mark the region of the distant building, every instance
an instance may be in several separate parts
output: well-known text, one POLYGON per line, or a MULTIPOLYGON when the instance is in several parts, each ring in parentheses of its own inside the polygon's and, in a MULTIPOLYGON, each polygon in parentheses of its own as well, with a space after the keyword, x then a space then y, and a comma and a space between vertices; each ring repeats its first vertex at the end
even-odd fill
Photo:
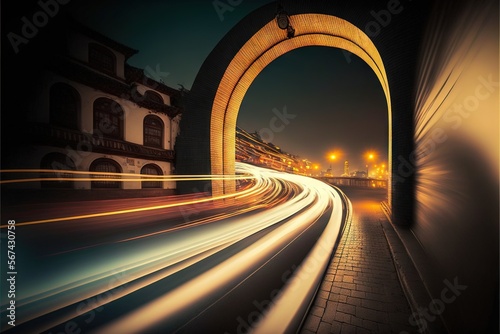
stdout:
POLYGON ((235 157, 236 161, 244 162, 268 168, 286 172, 304 175, 312 175, 312 163, 308 160, 285 152, 279 147, 271 143, 264 143, 258 133, 259 132, 249 133, 243 129, 236 127, 236 144, 235 157))
POLYGON ((113 180, 114 176, 96 173, 128 173, 129 177, 136 178, 142 174, 153 175, 170 175, 173 171, 175 140, 179 131, 179 125, 182 109, 177 106, 181 98, 181 92, 146 76, 143 70, 126 64, 128 59, 138 52, 73 21, 63 35, 63 46, 55 51, 43 65, 42 77, 36 88, 27 112, 28 118, 18 130, 25 134, 25 142, 18 142, 20 149, 10 163, 14 166, 33 169, 50 169, 55 171, 51 174, 39 174, 43 178, 50 177, 73 176, 58 171, 69 170, 91 172, 80 176, 88 180, 74 181, 45 181, 22 184, 18 186, 33 188, 102 189, 175 189, 175 183, 157 180, 122 182, 113 180))
POLYGON ((349 169, 349 164, 348 160, 345 160, 344 165, 344 171, 342 175, 340 176, 345 177, 346 177, 350 176, 349 169))
POLYGON ((351 174, 352 177, 361 178, 367 178, 368 176, 366 171, 356 171, 351 174))

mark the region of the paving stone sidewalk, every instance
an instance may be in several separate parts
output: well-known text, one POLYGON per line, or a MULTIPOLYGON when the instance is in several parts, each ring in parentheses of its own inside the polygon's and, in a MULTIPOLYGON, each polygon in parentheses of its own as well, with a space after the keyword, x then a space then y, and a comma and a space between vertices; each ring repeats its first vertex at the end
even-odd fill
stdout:
POLYGON ((418 333, 418 327, 413 327, 410 323, 411 310, 401 287, 381 223, 381 219, 386 219, 378 202, 353 202, 353 221, 347 225, 338 248, 328 268, 322 284, 307 318, 301 330, 301 334, 321 333, 418 333))

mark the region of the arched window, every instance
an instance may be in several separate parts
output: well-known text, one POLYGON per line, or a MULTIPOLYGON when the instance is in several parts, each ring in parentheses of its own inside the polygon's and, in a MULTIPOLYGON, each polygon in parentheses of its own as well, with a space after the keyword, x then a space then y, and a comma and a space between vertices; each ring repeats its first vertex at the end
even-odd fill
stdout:
POLYGON ((88 49, 89 47, 89 64, 93 67, 103 72, 110 74, 116 74, 116 58, 114 53, 108 49, 98 44, 90 43, 88 49))
POLYGON ((108 137, 118 139, 123 139, 123 125, 124 115, 123 110, 117 102, 107 98, 99 98, 95 100, 93 108, 94 126, 94 133, 108 137))
POLYGON ((161 95, 153 91, 149 90, 145 92, 145 98, 150 101, 160 104, 164 104, 164 101, 161 95))
MULTIPOLYGON (((113 160, 104 158, 100 158, 93 161, 89 169, 91 172, 108 173, 121 173, 122 171, 120 165, 113 160)), ((100 181, 91 181, 91 188, 121 188, 121 182, 119 181, 108 180, 119 178, 118 175, 92 174, 91 173, 91 178, 95 179, 100 181)))
POLYGON ((41 173, 40 178, 56 178, 59 180, 49 181, 41 181, 41 188, 73 188, 73 182, 67 179, 73 177, 73 174, 68 173, 65 171, 72 171, 76 170, 75 165, 72 159, 63 153, 54 152, 46 155, 41 159, 40 168, 43 169, 54 170, 54 173, 41 173))
MULTIPOLYGON (((144 166, 143 166, 141 170, 141 174, 152 175, 163 175, 163 173, 160 167, 154 164, 148 164, 144 166)), ((162 181, 142 181, 142 188, 162 188, 162 181)))
POLYGON ((63 83, 56 83, 51 87, 49 97, 50 123, 54 125, 74 129, 78 129, 78 121, 81 103, 79 94, 74 88, 67 84, 63 83))
POLYGON ((144 118, 144 145, 152 147, 163 148, 163 144, 164 124, 162 120, 157 116, 153 115, 149 115, 144 118))

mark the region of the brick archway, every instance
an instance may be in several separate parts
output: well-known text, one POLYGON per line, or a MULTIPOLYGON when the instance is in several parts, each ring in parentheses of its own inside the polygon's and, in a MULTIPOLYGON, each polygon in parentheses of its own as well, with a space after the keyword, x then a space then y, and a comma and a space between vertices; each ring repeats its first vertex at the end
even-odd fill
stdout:
MULTIPOLYGON (((210 150, 211 174, 218 175, 234 175, 235 151, 235 135, 237 115, 242 101, 248 89, 253 81, 264 68, 274 60, 284 54, 298 48, 309 46, 322 46, 339 48, 349 51, 364 60, 373 70, 380 82, 387 100, 389 120, 389 156, 391 152, 391 111, 390 92, 384 65, 375 45, 365 33, 355 26, 345 20, 334 16, 321 14, 299 14, 290 17, 290 21, 296 31, 295 37, 287 38, 286 31, 279 29, 274 19, 269 22, 250 38, 233 58, 226 70, 218 87, 212 106, 210 124, 210 150)), ((230 180, 212 181, 212 194, 217 195, 235 192, 235 182, 230 180)))
MULTIPOLYGON (((296 36, 288 39, 286 30, 281 30, 276 23, 276 3, 265 5, 246 16, 217 44, 203 64, 190 91, 184 98, 185 111, 180 126, 181 132, 176 142, 176 173, 189 175, 198 174, 230 175, 234 173, 235 129, 238 110, 245 94, 251 83, 265 66, 284 53, 306 46, 324 46, 345 49, 363 59, 372 69, 378 78, 385 93, 388 109, 388 150, 391 179, 388 186, 388 197, 394 220, 399 223, 410 224, 413 219, 415 183, 413 170, 400 177, 401 158, 410 157, 414 151, 413 98, 419 42, 423 27, 426 5, 411 2, 412 10, 400 10, 390 24, 384 25, 376 22, 373 15, 375 7, 388 12, 388 3, 383 0, 370 2, 343 0, 332 2, 310 2, 291 0, 281 0, 283 7, 287 11, 296 36), (369 29, 377 25, 379 29, 370 33, 369 29)), ((211 191, 214 195, 233 192, 236 186, 230 181, 192 181, 177 184, 181 193, 211 191)))

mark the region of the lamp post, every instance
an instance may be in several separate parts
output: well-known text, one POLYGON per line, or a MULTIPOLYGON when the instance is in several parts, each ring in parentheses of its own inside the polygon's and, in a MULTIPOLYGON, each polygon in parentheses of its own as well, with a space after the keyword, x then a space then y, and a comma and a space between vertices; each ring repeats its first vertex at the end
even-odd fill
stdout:
POLYGON ((330 155, 330 159, 331 163, 330 164, 331 176, 333 176, 333 170, 332 163, 337 159, 337 155, 336 154, 332 154, 330 155))
POLYGON ((290 22, 290 18, 287 13, 280 4, 278 6, 276 18, 276 22, 279 28, 287 31, 287 38, 291 38, 294 37, 295 33, 295 29, 293 27, 290 22))
POLYGON ((367 171, 367 178, 369 178, 369 164, 371 160, 372 162, 375 156, 373 153, 368 153, 367 158, 368 161, 366 165, 367 171))
POLYGON ((313 166, 314 172, 314 176, 318 176, 318 173, 319 165, 315 164, 313 166))

